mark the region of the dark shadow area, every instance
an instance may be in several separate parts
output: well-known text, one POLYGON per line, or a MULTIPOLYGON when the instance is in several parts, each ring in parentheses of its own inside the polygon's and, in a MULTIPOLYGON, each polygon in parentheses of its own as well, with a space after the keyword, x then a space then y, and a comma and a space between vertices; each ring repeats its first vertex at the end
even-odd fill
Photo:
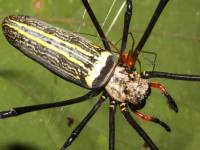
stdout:
MULTIPOLYGON (((51 89, 46 87, 46 84, 43 82, 39 80, 30 73, 32 72, 22 72, 18 70, 0 69, 0 77, 3 78, 13 84, 13 86, 15 86, 22 90, 21 91, 30 96, 34 99, 35 99, 36 103, 38 98, 44 95, 51 95, 52 93, 51 89), (32 88, 34 87, 38 86, 37 87, 39 88, 32 88)), ((37 101, 40 102, 40 100, 37 101)))
POLYGON ((74 123, 74 118, 70 116, 67 116, 66 118, 66 122, 68 127, 72 127, 72 126, 74 123))
POLYGON ((5 69, 1 69, 0 72, 0 76, 1 76, 5 78, 9 78, 13 77, 13 78, 17 76, 18 75, 22 74, 22 72, 20 72, 17 70, 11 70, 5 69))
POLYGON ((4 150, 41 150, 34 145, 28 144, 17 143, 14 143, 4 146, 5 147, 4 150))

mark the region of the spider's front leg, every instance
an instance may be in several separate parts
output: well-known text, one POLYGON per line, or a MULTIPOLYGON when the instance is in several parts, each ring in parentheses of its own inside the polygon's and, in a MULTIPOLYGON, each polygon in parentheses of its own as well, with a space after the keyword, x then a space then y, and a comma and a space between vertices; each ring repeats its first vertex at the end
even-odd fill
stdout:
POLYGON ((158 20, 158 19, 166 6, 169 0, 160 0, 159 4, 157 6, 156 10, 155 10, 153 15, 150 21, 143 34, 136 47, 135 48, 135 49, 130 50, 127 58, 128 60, 132 60, 131 66, 130 64, 129 67, 134 67, 139 55, 141 52, 152 31, 155 25, 158 20))
POLYGON ((88 2, 88 0, 82 0, 83 3, 87 11, 87 12, 89 15, 91 19, 91 20, 93 23, 99 35, 106 50, 111 51, 111 49, 108 41, 98 21, 95 15, 88 2))
POLYGON ((175 110, 173 111, 178 112, 178 108, 176 103, 170 94, 169 94, 164 86, 165 85, 159 84, 161 83, 151 82, 150 85, 150 87, 159 89, 164 96, 166 97, 167 101, 168 104, 170 109, 175 110))

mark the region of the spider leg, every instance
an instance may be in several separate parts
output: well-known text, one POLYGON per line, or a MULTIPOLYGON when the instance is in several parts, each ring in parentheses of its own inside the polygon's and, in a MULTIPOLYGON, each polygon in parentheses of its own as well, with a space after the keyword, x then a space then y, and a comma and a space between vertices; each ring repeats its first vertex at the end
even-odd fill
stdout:
POLYGON ((90 6, 88 2, 88 0, 82 0, 83 3, 91 19, 91 20, 93 23, 101 39, 106 50, 111 51, 111 49, 108 42, 106 37, 97 19, 95 16, 93 11, 90 6))
POLYGON ((135 61, 133 63, 132 66, 134 66, 139 54, 140 54, 141 51, 148 38, 152 31, 158 19, 165 7, 169 0, 160 0, 160 1, 150 21, 147 27, 140 40, 135 49, 131 51, 129 51, 129 58, 130 58, 135 61))
POLYGON ((110 97, 109 115, 109 150, 114 150, 115 148, 115 115, 117 102, 114 100, 113 101, 110 97))
POLYGON ((169 106, 169 108, 170 108, 176 112, 178 112, 178 108, 177 105, 171 95, 168 93, 163 85, 159 83, 151 82, 150 85, 150 87, 156 88, 160 90, 163 95, 167 98, 167 102, 169 106))
POLYGON ((64 106, 73 104, 85 101, 93 97, 98 95, 101 92, 99 91, 91 91, 86 94, 80 97, 71 99, 69 100, 60 101, 52 103, 39 104, 35 105, 26 106, 18 107, 13 108, 7 111, 4 111, 0 112, 0 119, 2 119, 10 117, 18 116, 23 114, 26 113, 40 110, 52 108, 64 106))
POLYGON ((156 123, 160 125, 164 128, 165 128, 166 131, 170 132, 171 130, 169 126, 165 123, 161 121, 159 121, 161 120, 157 118, 152 116, 146 115, 134 109, 134 107, 130 102, 128 105, 131 110, 135 115, 141 119, 145 120, 146 121, 150 121, 156 123))
POLYGON ((139 67, 139 72, 143 71, 142 70, 142 64, 139 58, 137 60, 139 67))
POLYGON ((120 109, 123 115, 128 122, 136 131, 143 139, 147 144, 150 148, 152 150, 158 150, 158 148, 153 142, 149 136, 147 134, 137 123, 130 114, 126 103, 121 103, 120 105, 120 109))
POLYGON ((129 34, 132 40, 132 43, 131 50, 133 50, 135 45, 135 40, 133 35, 132 32, 129 32, 129 34))
POLYGON ((77 138, 80 133, 85 126, 94 115, 100 107, 105 100, 106 100, 107 96, 103 96, 106 94, 104 92, 98 101, 93 107, 87 115, 80 123, 72 132, 70 136, 69 136, 64 144, 60 150, 64 150, 71 145, 73 141, 77 138))
POLYGON ((141 72, 141 76, 144 78, 148 78, 146 79, 153 78, 164 78, 178 80, 194 81, 200 81, 200 75, 196 75, 182 74, 178 74, 165 72, 153 71, 147 71, 142 73, 141 72))
POLYGON ((132 15, 132 0, 127 0, 126 4, 127 6, 126 11, 124 17, 124 25, 123 30, 122 41, 120 51, 120 56, 122 55, 126 48, 127 40, 129 32, 129 28, 132 15))

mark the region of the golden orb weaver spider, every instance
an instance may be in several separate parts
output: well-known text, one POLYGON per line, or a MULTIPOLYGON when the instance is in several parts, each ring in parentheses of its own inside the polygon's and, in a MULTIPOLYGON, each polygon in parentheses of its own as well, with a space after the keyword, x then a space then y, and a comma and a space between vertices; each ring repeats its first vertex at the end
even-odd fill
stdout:
MULTIPOLYGON (((147 30, 137 46, 134 52, 130 51, 129 55, 124 55, 123 51, 125 50, 127 37, 128 36, 129 22, 131 18, 131 15, 127 15, 127 20, 125 19, 124 29, 121 48, 121 56, 119 60, 119 65, 123 65, 123 68, 128 68, 127 72, 133 70, 128 70, 133 67, 140 51, 141 51, 156 21, 165 5, 168 1, 160 1, 155 17, 150 24, 147 29, 147 30)), ((159 77, 178 79, 184 80, 188 80, 199 81, 199 76, 184 75, 174 74, 159 72, 151 71, 153 72, 146 72, 141 74, 142 78, 148 78, 159 77)), ((152 141, 135 122, 131 119, 126 106, 125 103, 122 103, 121 106, 122 113, 131 124, 132 125, 136 126, 136 130, 139 132, 151 149, 157 149, 156 145, 152 141)), ((83 1, 87 10, 91 17, 93 22, 99 33, 103 43, 106 50, 110 50, 109 44, 93 14, 87 1, 83 1)), ((164 95, 168 98, 168 102, 172 108, 176 111, 178 111, 174 101, 171 97, 166 91, 163 86, 157 83, 150 83, 149 86, 152 87, 159 88, 164 95)), ((163 126, 169 131, 169 127, 165 124, 154 118, 145 116, 134 110, 142 105, 140 103, 138 107, 129 104, 129 108, 134 111, 136 115, 151 121, 159 123, 163 126)), ((141 85, 146 85, 139 90, 139 93, 144 93, 139 96, 138 94, 131 96, 134 97, 139 97, 138 100, 142 100, 148 96, 149 92, 147 92, 149 88, 146 86, 147 82, 142 82, 141 85), (144 90, 144 92, 141 91, 144 90)), ((28 107, 16 110, 18 115, 29 111, 34 111, 39 109, 43 109, 50 106, 45 105, 45 107, 40 105, 39 107, 34 107, 34 110, 32 108, 28 107)), ((10 20, 15 21, 20 18, 13 16, 4 20, 5 25, 4 26, 4 31, 8 38, 9 39, 9 33, 5 27, 11 25, 10 21, 10 20)), ((110 149, 114 149, 113 127, 112 120, 113 117, 111 112, 110 123, 111 121, 110 130, 110 149)), ((111 91, 113 87, 107 86, 106 91, 116 100, 120 103, 126 100, 120 101, 123 96, 123 94, 120 98, 114 95, 112 95, 113 91, 111 91)), ((17 115, 12 111, 6 111, 1 113, 1 118, 7 117, 11 115, 17 115)), ((131 14, 131 1, 127 0, 127 9, 126 14, 131 14)), ((142 79, 138 76, 138 74, 131 74, 131 80, 138 78, 137 82, 142 79)), ((58 75, 61 75, 47 66, 46 67, 58 75)), ((116 104, 111 106, 111 111, 116 110, 114 109, 116 104)), ((87 83, 87 88, 91 88, 93 89, 97 87, 88 86, 89 84, 87 83)), ((107 83, 101 81, 102 85, 99 87, 104 87, 102 86, 107 83)), ((111 104, 116 103, 116 101, 111 100, 111 104)), ((22 46, 14 45, 17 47, 22 49, 22 46)), ((125 93, 129 93, 130 92, 124 89, 125 93)), ((16 25, 18 23, 14 22, 12 26, 16 25)), ((69 139, 66 145, 68 145, 71 138, 69 139)), ((51 107, 56 107, 54 103, 51 107)), ((99 79, 106 79, 107 82, 109 79, 104 78, 99 79)), ((133 87, 134 91, 138 89, 133 87)), ((128 100, 130 104, 133 101, 128 100)), ((134 101, 135 105, 139 103, 134 101)), ((22 31, 21 27, 18 31, 22 31)), ((90 91, 89 96, 90 94, 94 95, 90 91)), ((86 94, 87 99, 89 94, 86 94)), ((15 44, 10 40, 13 45, 15 44)), ((25 20, 29 20, 26 17, 25 20)), ((67 146, 63 146, 63 150, 64 148, 67 146)), ((99 103, 96 105, 100 106, 99 103)), ((16 28, 20 26, 17 25, 16 28)), ((38 62, 41 63, 39 59, 38 62)), ((82 83, 79 85, 84 85, 82 83)), ((138 87, 139 85, 135 85, 138 87)), ((71 102, 69 101, 67 104, 71 102)), ((62 105, 66 105, 64 104, 62 103, 62 105)), ((111 67, 112 68, 112 64, 111 67)))

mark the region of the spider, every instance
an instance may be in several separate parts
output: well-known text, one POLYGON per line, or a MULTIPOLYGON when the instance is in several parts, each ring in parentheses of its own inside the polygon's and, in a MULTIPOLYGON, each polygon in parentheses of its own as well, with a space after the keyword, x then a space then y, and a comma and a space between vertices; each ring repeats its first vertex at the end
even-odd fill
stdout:
POLYGON ((142 50, 158 19, 168 2, 168 0, 160 0, 156 9, 142 37, 139 41, 135 48, 131 49, 128 53, 125 53, 132 14, 132 0, 126 0, 126 9, 124 17, 124 23, 122 39, 119 58, 115 63, 110 45, 111 44, 107 39, 87 0, 82 0, 83 3, 101 39, 105 49, 96 46, 87 40, 73 33, 65 31, 54 27, 36 19, 26 16, 9 16, 4 19, 2 25, 4 34, 9 42, 27 56, 31 58, 45 67, 60 77, 86 88, 91 89, 91 91, 82 96, 68 100, 50 103, 19 107, 16 107, 9 110, 0 112, 0 118, 2 119, 14 116, 18 116, 25 113, 46 109, 69 105, 85 101, 102 93, 98 101, 75 129, 74 129, 61 148, 61 150, 68 148, 77 137, 88 122, 94 115, 106 99, 109 99, 110 103, 109 110, 109 150, 115 150, 115 115, 116 107, 119 106, 122 114, 129 123, 143 139, 150 149, 155 150, 159 148, 156 145, 141 127, 137 123, 131 115, 129 111, 130 110, 137 116, 144 120, 153 122, 158 124, 168 131, 172 130, 167 124, 155 117, 146 115, 138 111, 144 107, 147 99, 151 92, 151 88, 159 89, 166 98, 168 105, 173 111, 178 112, 178 108, 174 100, 163 85, 159 83, 149 81, 150 78, 165 78, 179 80, 200 81, 200 76, 198 75, 177 74, 173 73, 155 71, 137 72, 135 66, 138 57, 142 50))

